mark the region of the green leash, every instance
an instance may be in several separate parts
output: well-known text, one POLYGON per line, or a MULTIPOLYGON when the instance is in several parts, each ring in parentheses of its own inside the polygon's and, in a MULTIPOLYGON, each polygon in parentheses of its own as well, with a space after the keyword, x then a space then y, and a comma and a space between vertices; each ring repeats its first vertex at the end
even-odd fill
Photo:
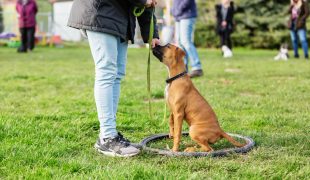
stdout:
MULTIPOLYGON (((149 47, 148 59, 147 66, 147 89, 148 93, 149 111, 149 118, 152 119, 152 115, 151 100, 151 91, 150 74, 150 64, 151 54, 152 42, 154 31, 154 17, 153 19, 155 8, 152 8, 151 20, 150 24, 150 28, 148 41, 149 47)), ((142 15, 145 10, 145 7, 141 8, 139 7, 135 7, 133 11, 134 16, 138 17, 142 15)))

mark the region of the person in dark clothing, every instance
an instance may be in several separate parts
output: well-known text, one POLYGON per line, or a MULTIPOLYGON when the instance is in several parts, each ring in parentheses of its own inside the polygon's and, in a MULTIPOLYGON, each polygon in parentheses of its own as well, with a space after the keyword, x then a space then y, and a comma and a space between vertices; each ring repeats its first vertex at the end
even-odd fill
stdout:
POLYGON ((306 34, 307 34, 306 25, 306 21, 309 15, 309 8, 308 4, 306 0, 291 0, 291 4, 289 10, 290 18, 288 23, 288 27, 290 30, 291 39, 294 51, 294 56, 295 58, 299 58, 298 49, 298 36, 301 43, 305 58, 307 59, 309 58, 308 51, 308 44, 306 34))
POLYGON ((19 18, 18 17, 19 23, 19 27, 21 35, 21 39, 22 45, 18 48, 18 52, 24 52, 31 51, 34 49, 35 45, 35 33, 36 19, 36 15, 38 11, 37 5, 35 0, 18 0, 16 4, 16 10, 18 14, 19 18))
POLYGON ((222 0, 222 2, 221 4, 217 4, 215 8, 216 9, 217 27, 217 32, 220 37, 221 42, 221 46, 226 46, 232 49, 231 33, 233 32, 233 28, 234 24, 233 22, 234 12, 234 4, 232 1, 228 0, 222 0))
MULTIPOLYGON (((137 17, 138 22, 140 26, 141 34, 144 42, 147 43, 150 30, 150 26, 153 8, 156 4, 156 0, 75 0, 73 3, 68 23, 68 26, 82 30, 87 37, 89 42, 90 48, 95 64, 95 84, 94 91, 100 128, 99 138, 95 144, 97 150, 105 155, 112 156, 127 157, 137 155, 140 151, 134 146, 116 130, 116 115, 120 93, 120 86, 121 80, 125 75, 128 41, 133 42, 136 24, 136 18, 133 12, 135 7, 146 8, 141 16, 137 17)), ((152 45, 154 47, 159 44, 159 39, 155 15, 154 18, 154 31, 152 45)))

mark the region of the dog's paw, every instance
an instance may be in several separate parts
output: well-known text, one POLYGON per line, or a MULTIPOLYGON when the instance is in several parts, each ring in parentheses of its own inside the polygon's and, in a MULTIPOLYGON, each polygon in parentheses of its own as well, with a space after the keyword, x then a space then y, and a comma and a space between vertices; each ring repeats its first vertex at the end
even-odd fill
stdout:
POLYGON ((173 146, 172 152, 178 152, 178 148, 174 148, 173 146))
POLYGON ((173 139, 173 134, 170 134, 170 132, 168 137, 171 139, 173 139))
POLYGON ((196 148, 194 147, 189 147, 185 149, 184 152, 195 152, 196 150, 196 148))

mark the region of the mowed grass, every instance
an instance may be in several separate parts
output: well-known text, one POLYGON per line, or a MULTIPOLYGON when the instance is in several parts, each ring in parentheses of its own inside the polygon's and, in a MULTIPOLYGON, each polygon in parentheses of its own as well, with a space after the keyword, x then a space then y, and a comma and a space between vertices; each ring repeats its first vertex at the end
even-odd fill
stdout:
MULTIPOLYGON (((235 154, 228 157, 214 158, 165 157, 144 152, 134 158, 114 158, 102 156, 94 150, 93 145, 97 139, 99 123, 97 117, 93 94, 94 66, 88 46, 78 46, 61 49, 47 48, 37 48, 33 53, 17 54, 15 49, 0 48, 0 179, 51 179, 170 179, 310 179, 310 141, 309 137, 310 127, 310 62, 303 59, 277 62, 273 61, 276 51, 236 49, 234 58, 230 60, 222 59, 219 50, 199 50, 205 74, 203 77, 194 80, 194 84, 213 107, 225 132, 236 133, 252 137, 256 143, 256 147, 246 155, 235 154)), ((122 83, 121 96, 117 117, 118 129, 133 142, 138 142, 151 134, 168 132, 168 122, 163 122, 164 107, 163 94, 167 72, 165 67, 153 57, 151 67, 152 95, 154 99, 152 103, 153 119, 149 119, 147 106, 146 69, 147 49, 129 49, 128 58, 127 75, 122 83)), ((184 122, 184 130, 188 129, 184 122)))

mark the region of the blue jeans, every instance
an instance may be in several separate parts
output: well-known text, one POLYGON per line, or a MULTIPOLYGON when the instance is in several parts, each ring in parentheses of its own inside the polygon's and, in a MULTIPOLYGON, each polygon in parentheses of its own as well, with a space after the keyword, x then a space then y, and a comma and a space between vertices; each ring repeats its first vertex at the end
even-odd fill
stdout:
POLYGON ((95 32, 91 31, 87 31, 88 40, 95 65, 95 79, 94 92, 98 116, 100 123, 100 138, 106 138, 113 137, 117 136, 116 123, 116 114, 119 100, 120 92, 120 83, 125 74, 127 55, 127 49, 128 45, 127 42, 121 42, 119 37, 105 33, 95 32))
POLYGON ((293 46, 295 58, 296 57, 300 56, 298 54, 298 36, 301 43, 302 47, 302 48, 304 52, 305 57, 308 57, 308 45, 306 35, 306 30, 304 29, 300 29, 296 31, 291 30, 290 32, 292 44, 293 46))
POLYGON ((193 43, 193 35, 196 18, 189 18, 187 19, 183 19, 175 23, 175 32, 176 36, 175 37, 178 44, 185 50, 186 54, 185 63, 187 67, 188 65, 188 59, 190 59, 192 70, 201 70, 201 63, 196 49, 193 43))

